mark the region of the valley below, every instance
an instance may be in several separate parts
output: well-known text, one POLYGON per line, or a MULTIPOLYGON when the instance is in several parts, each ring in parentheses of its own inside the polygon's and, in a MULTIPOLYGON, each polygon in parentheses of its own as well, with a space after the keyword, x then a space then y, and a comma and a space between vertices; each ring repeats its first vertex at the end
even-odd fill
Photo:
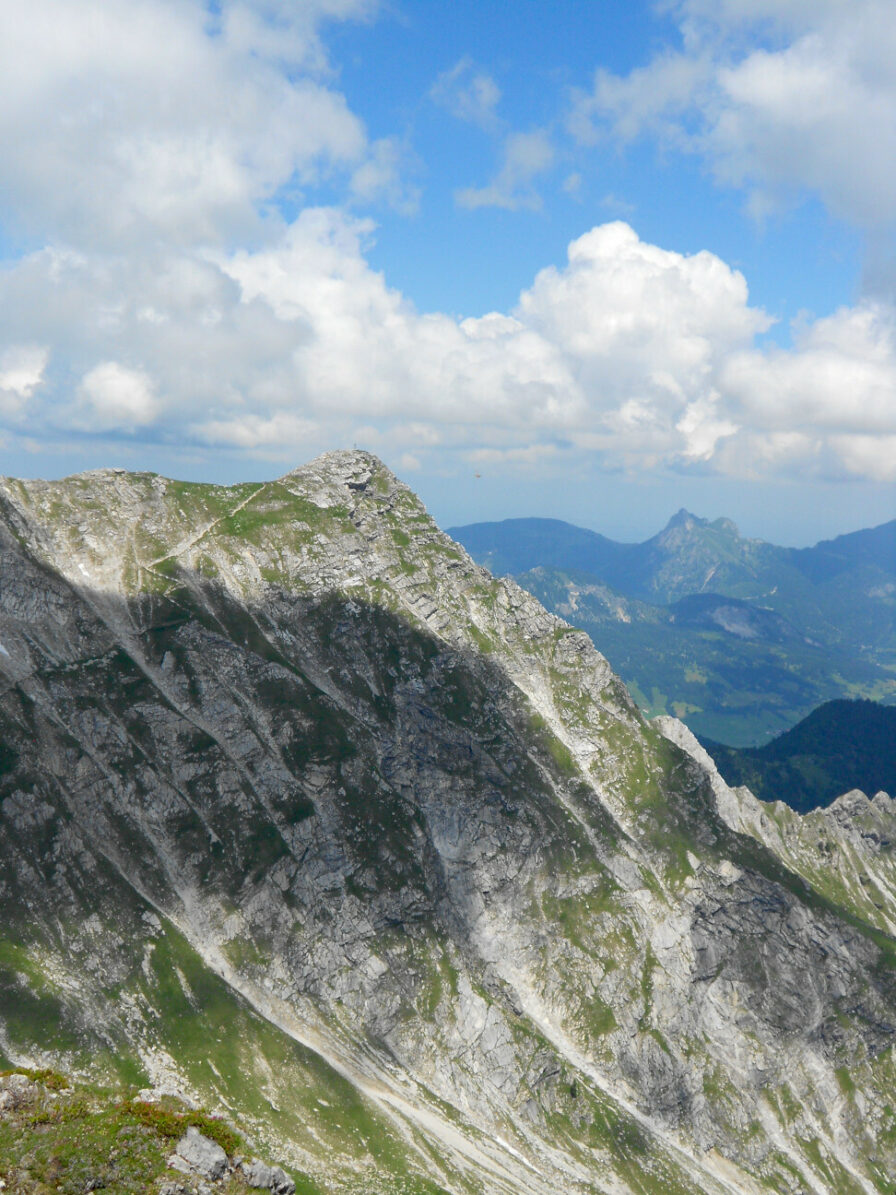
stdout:
POLYGON ((896 704, 896 521, 802 549, 791 549, 744 537, 729 519, 705 520, 681 509, 661 532, 643 543, 628 545, 554 519, 512 519, 449 529, 477 561, 497 573, 510 575, 553 612, 590 633, 648 717, 674 714, 699 736, 734 747, 760 746, 789 729, 826 701, 861 698, 896 704))

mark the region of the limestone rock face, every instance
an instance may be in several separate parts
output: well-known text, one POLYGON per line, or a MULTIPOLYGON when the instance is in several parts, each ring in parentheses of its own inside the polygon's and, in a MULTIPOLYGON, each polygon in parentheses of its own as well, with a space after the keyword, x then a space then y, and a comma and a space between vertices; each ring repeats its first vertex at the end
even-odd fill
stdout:
POLYGON ((8 1075, 0 1076, 0 1116, 5 1112, 13 1112, 23 1107, 27 1107, 35 1101, 38 1089, 36 1085, 25 1075, 13 1073, 8 1075))
POLYGON ((823 815, 787 816, 724 784, 681 727, 646 723, 596 647, 511 582, 494 580, 435 526, 413 494, 368 453, 331 453, 270 483, 223 488, 105 470, 53 483, 0 483, 0 901, 0 1056, 119 1070, 122 1076, 237 1111, 263 1141, 323 1190, 529 1193, 882 1191, 896 1167, 893 802, 849 796, 823 815))
POLYGON ((256 1159, 249 1161, 243 1161, 240 1167, 240 1172, 247 1186, 254 1189, 261 1189, 270 1191, 277 1195, 295 1195, 295 1184, 281 1168, 276 1166, 270 1166, 256 1159))
POLYGON ((204 1135, 194 1126, 190 1126, 177 1144, 175 1152, 178 1158, 186 1162, 190 1169, 208 1180, 216 1181, 224 1177, 227 1167, 227 1155, 222 1147, 204 1135))
POLYGON ((828 806, 802 816, 781 802, 760 802, 746 787, 730 788, 722 778, 710 756, 684 724, 673 718, 662 716, 652 721, 664 736, 687 751, 707 777, 716 796, 719 812, 731 829, 748 834, 772 850, 794 872, 804 878, 816 892, 890 935, 896 934, 896 854, 893 850, 893 834, 896 823, 896 801, 883 791, 870 798, 860 790, 849 790, 828 806))

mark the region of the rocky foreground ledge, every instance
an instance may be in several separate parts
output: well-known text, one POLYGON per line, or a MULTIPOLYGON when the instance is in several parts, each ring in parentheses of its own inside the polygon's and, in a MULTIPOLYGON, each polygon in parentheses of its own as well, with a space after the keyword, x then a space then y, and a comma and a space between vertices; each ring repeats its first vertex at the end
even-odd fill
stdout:
POLYGON ((20 1069, 0 1074, 0 1191, 27 1195, 56 1190, 74 1195, 101 1189, 157 1195, 246 1195, 253 1191, 269 1191, 277 1195, 295 1195, 296 1183, 283 1169, 247 1155, 242 1136, 226 1123, 169 1096, 153 1101, 129 1098, 113 1091, 75 1083, 54 1071, 20 1069))

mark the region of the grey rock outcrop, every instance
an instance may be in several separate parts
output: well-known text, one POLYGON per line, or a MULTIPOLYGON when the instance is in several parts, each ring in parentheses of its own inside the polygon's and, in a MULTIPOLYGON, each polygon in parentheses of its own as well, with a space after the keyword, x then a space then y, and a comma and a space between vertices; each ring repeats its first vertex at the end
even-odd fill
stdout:
POLYGON ((177 1143, 175 1150, 176 1156, 187 1164, 189 1168, 210 1181, 216 1181, 224 1177, 227 1169, 227 1154, 221 1146, 203 1134, 194 1126, 189 1126, 186 1132, 177 1143))
POLYGON ((238 1170, 249 1188, 268 1190, 277 1195, 295 1195, 295 1183, 280 1167, 268 1165, 256 1159, 242 1160, 238 1170))
POLYGON ((36 1084, 25 1075, 13 1073, 5 1076, 0 1076, 0 1117, 5 1112, 12 1112, 24 1107, 28 1107, 35 1102, 39 1090, 36 1084))
POLYGON ((762 803, 746 787, 730 788, 722 778, 710 756, 684 724, 673 718, 662 716, 652 721, 665 737, 685 750, 711 783, 720 815, 732 830, 749 835, 773 852, 791 871, 805 879, 818 894, 890 935, 896 934, 896 802, 881 791, 871 798, 857 789, 843 794, 828 806, 801 816, 782 802, 762 803))

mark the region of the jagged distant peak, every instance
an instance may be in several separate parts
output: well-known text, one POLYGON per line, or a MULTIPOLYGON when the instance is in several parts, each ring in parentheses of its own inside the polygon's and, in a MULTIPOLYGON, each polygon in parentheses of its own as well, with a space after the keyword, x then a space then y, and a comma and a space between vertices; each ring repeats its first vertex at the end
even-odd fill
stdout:
POLYGON ((698 516, 689 511, 685 507, 681 507, 669 520, 659 535, 661 537, 677 531, 689 532, 695 529, 710 529, 726 533, 735 538, 740 538, 739 528, 734 521, 726 517, 720 517, 712 520, 698 516))
POLYGON ((668 521, 664 530, 668 531, 680 527, 684 527, 688 528, 695 525, 705 525, 707 521, 689 512, 685 507, 681 507, 668 521))

